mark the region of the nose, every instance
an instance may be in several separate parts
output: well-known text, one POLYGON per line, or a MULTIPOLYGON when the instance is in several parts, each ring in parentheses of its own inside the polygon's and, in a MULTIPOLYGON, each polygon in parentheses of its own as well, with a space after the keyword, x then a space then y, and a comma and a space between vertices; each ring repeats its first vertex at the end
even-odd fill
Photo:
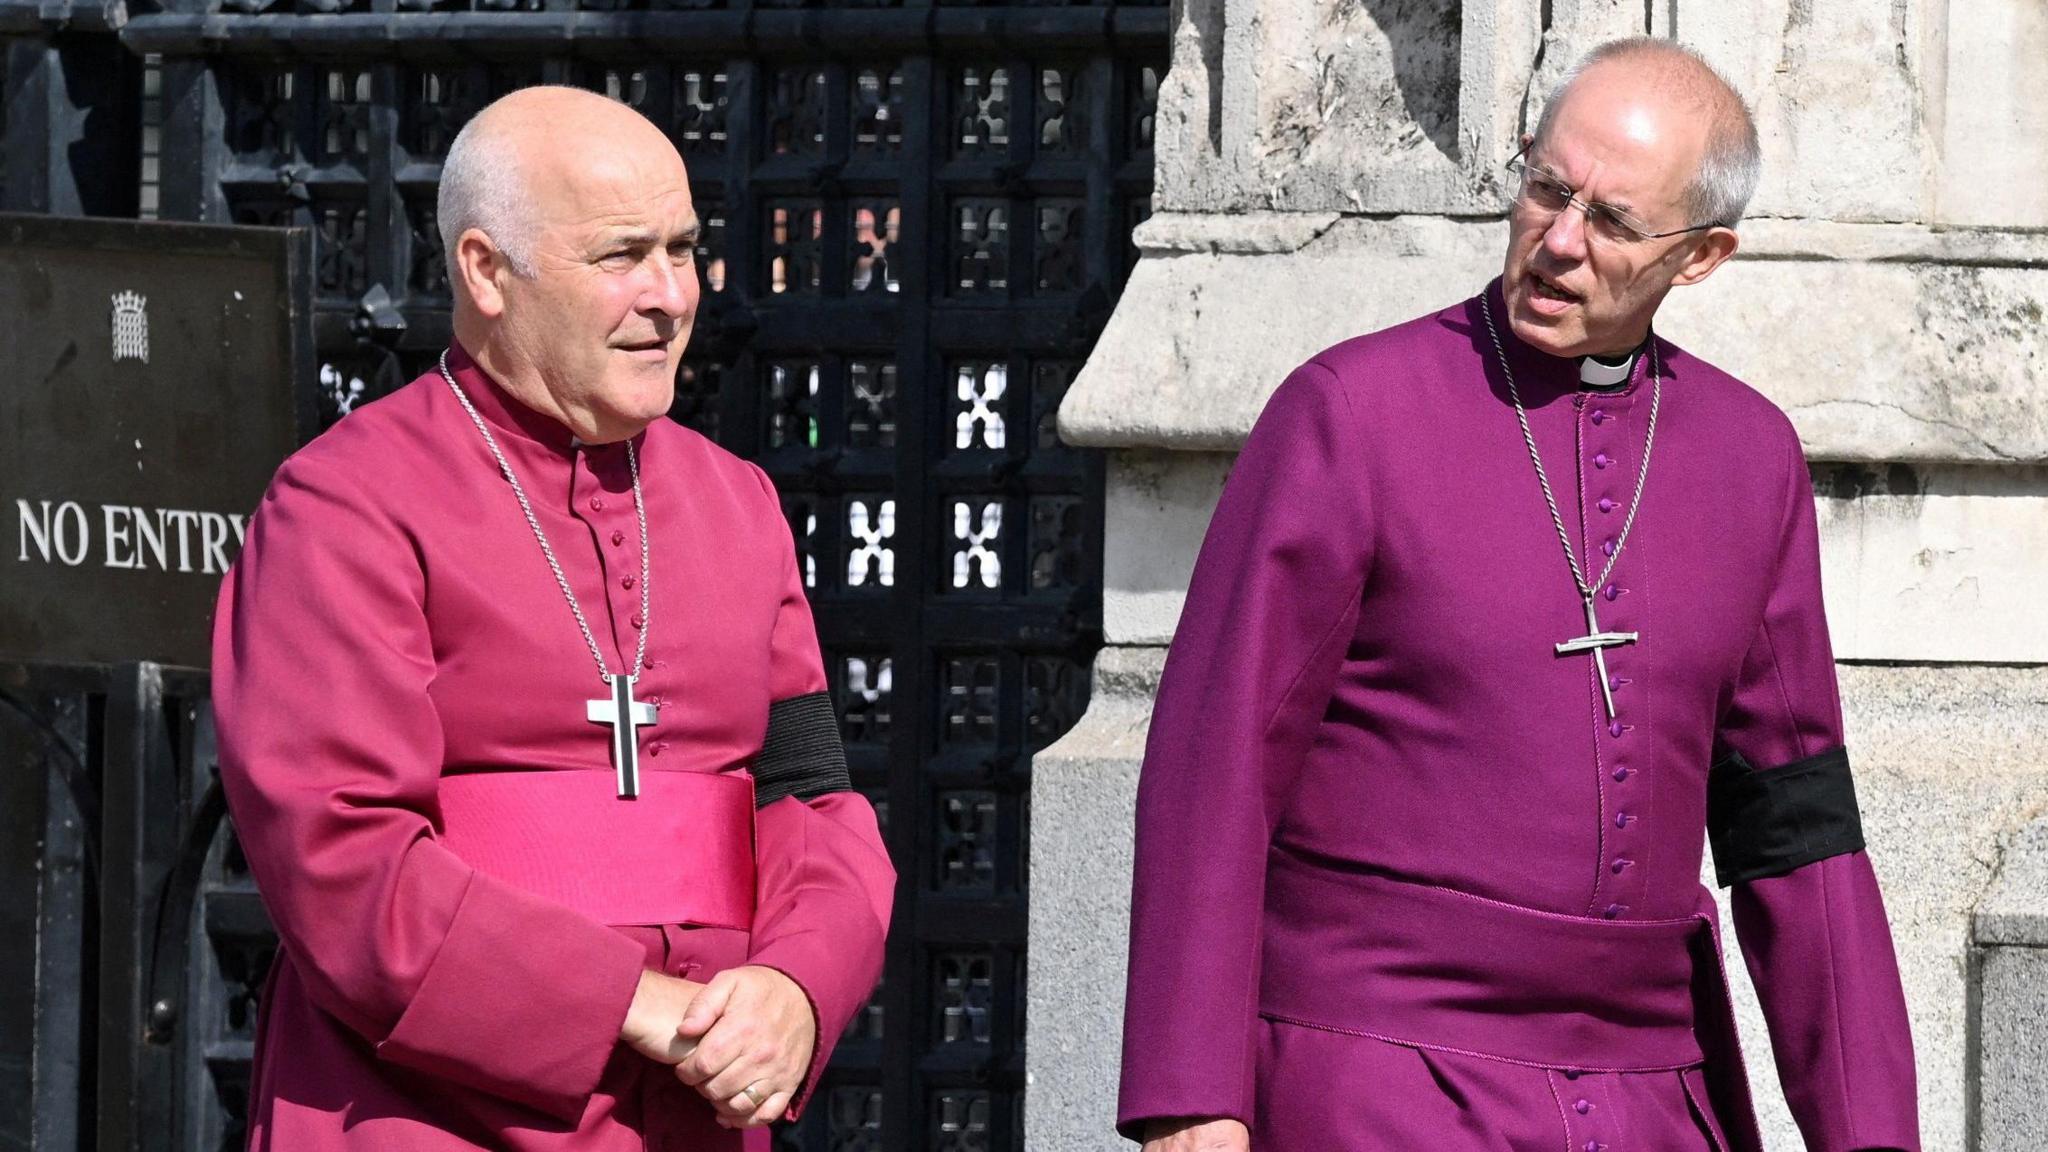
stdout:
POLYGON ((684 318, 693 313, 697 301, 698 287, 693 265, 678 266, 663 252, 651 256, 652 279, 642 296, 639 310, 676 319, 684 318))
POLYGON ((1544 233, 1542 243, 1544 248, 1555 256, 1575 262, 1585 258, 1587 245, 1585 214, 1576 203, 1570 203, 1553 217, 1544 233))

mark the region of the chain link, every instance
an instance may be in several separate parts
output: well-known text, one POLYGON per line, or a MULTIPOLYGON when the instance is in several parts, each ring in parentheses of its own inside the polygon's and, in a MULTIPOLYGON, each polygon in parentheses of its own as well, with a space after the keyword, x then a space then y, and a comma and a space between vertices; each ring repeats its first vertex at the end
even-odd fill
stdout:
MULTIPOLYGON (((443 378, 453 391, 481 435, 505 478, 511 485, 526 519, 569 606, 606 684, 612 684, 614 677, 546 536, 521 485, 483 418, 449 370, 445 349, 437 364, 443 378)), ((636 680, 644 665, 648 633, 651 629, 650 550, 641 484, 634 447, 628 439, 625 449, 632 480, 635 508, 639 526, 641 550, 639 638, 634 663, 625 673, 629 681, 636 680)))
POLYGON ((1650 411, 1641 465, 1627 516, 1615 547, 1597 581, 1587 583, 1560 513, 1526 414, 1500 335, 1492 317, 1488 296, 1482 294, 1480 303, 1516 412, 1524 440, 1537 474, 1548 509, 1570 567, 1572 576, 1582 599, 1590 603, 1597 587, 1606 582, 1624 549, 1639 510, 1657 427, 1661 393, 1661 376, 1655 338, 1649 340, 1648 355, 1653 386, 1650 411))

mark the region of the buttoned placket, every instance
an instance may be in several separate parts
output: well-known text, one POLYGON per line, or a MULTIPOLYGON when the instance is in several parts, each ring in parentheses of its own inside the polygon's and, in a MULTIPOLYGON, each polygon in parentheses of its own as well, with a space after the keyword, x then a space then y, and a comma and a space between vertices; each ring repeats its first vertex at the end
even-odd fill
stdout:
MULTIPOLYGON (((1591 392, 1578 398, 1578 441, 1583 533, 1583 569, 1591 581, 1620 552, 1607 579, 1593 589, 1600 626, 1608 632, 1642 631, 1631 584, 1640 567, 1640 518, 1625 547, 1622 538, 1639 472, 1643 426, 1636 394, 1639 387, 1616 393, 1591 392)), ((1655 642, 1646 632, 1640 642, 1606 650, 1608 685, 1614 696, 1615 716, 1608 719, 1597 681, 1597 667, 1589 673, 1601 814, 1602 861, 1596 879, 1590 910, 1605 919, 1625 919, 1641 904, 1644 878, 1639 849, 1649 838, 1650 794, 1643 777, 1645 744, 1637 673, 1643 662, 1640 645, 1655 642)))
MULTIPOLYGON (((592 611, 597 605, 585 606, 594 634, 612 641, 606 654, 609 666, 615 673, 630 672, 640 641, 640 631, 649 623, 641 616, 639 517, 635 510, 630 475, 623 444, 575 447, 570 496, 571 512, 587 526, 597 557, 607 613, 602 627, 592 611)), ((651 635, 646 662, 636 686, 636 698, 657 708, 657 722, 639 729, 644 764, 650 758, 658 759, 667 750, 659 710, 664 703, 655 671, 659 665, 651 635)))

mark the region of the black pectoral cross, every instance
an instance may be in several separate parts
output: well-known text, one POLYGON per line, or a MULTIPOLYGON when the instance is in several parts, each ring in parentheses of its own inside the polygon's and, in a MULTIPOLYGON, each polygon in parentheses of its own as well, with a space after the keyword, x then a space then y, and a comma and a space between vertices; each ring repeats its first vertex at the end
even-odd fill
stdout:
POLYGON ((639 792, 638 745, 637 730, 639 726, 656 723, 658 713, 656 706, 635 701, 632 690, 638 676, 610 675, 611 698, 587 701, 587 715, 590 722, 611 725, 612 757, 617 775, 618 794, 621 799, 637 798, 639 792))
POLYGON ((1556 653, 1560 656, 1576 654, 1590 651, 1593 655, 1609 721, 1615 719, 1616 713, 1611 686, 1604 658, 1604 649, 1635 643, 1639 638, 1638 632, 1602 632, 1595 616, 1594 597, 1588 594, 1583 600, 1588 634, 1555 645, 1556 653))

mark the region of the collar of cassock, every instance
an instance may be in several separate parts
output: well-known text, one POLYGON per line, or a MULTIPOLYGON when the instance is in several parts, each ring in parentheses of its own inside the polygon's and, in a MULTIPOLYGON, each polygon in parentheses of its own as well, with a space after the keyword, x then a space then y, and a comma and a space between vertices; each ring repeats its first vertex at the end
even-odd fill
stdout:
POLYGON ((1629 384, 1642 351, 1642 345, 1617 359, 1594 356, 1587 356, 1580 359, 1579 380, 1584 387, 1601 391, 1620 390, 1629 384))
MULTIPOLYGON (((500 438, 515 443, 531 443, 562 457, 569 457, 580 449, 595 453, 619 448, 615 445, 583 446, 566 426, 518 401, 483 370, 459 342, 451 340, 448 355, 448 368, 480 414, 500 438)), ((634 442, 644 450, 643 432, 634 442)))

